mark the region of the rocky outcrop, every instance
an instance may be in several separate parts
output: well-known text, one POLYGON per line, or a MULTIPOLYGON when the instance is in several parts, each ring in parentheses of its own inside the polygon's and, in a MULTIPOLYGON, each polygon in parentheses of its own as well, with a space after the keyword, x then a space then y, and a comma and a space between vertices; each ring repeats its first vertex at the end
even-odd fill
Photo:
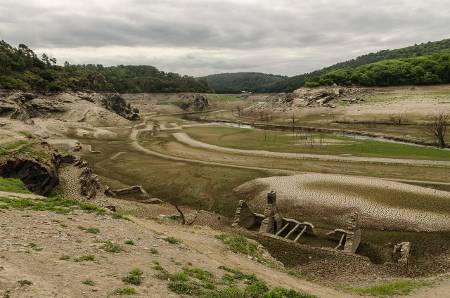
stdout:
POLYGON ((49 164, 46 164, 30 158, 10 158, 12 159, 7 159, 0 162, 0 176, 16 178, 22 180, 29 190, 40 195, 47 195, 59 183, 58 172, 59 161, 55 160, 49 164))
POLYGON ((33 124, 31 118, 40 116, 45 115, 51 113, 61 113, 66 111, 66 108, 58 102, 51 99, 38 97, 32 93, 28 93, 16 92, 18 93, 13 93, 6 97, 0 98, 0 116, 8 116, 12 119, 20 120, 28 124, 33 124))
POLYGON ((98 177, 94 174, 86 161, 79 159, 73 161, 73 165, 81 169, 81 173, 78 178, 79 178, 80 190, 80 195, 88 199, 92 199, 96 198, 98 192, 101 187, 98 177))
POLYGON ((180 106, 183 110, 196 111, 204 111, 208 109, 209 107, 209 102, 206 96, 205 96, 201 94, 191 94, 189 95, 185 95, 181 96, 182 102, 181 101, 180 106))
POLYGON ((136 108, 131 107, 131 105, 125 101, 125 99, 118 94, 114 94, 109 96, 105 96, 102 100, 102 105, 107 109, 123 117, 128 120, 135 121, 139 120, 140 118, 139 114, 139 110, 136 108))

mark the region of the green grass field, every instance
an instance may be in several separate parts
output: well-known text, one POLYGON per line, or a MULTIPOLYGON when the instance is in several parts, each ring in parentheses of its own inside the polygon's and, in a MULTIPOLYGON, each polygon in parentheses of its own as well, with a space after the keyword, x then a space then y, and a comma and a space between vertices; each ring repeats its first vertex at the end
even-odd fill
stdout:
POLYGON ((292 152, 318 154, 345 155, 376 157, 441 160, 450 160, 450 151, 434 148, 371 140, 366 140, 348 137, 344 137, 328 134, 298 134, 294 136, 290 132, 271 131, 225 127, 191 127, 184 130, 195 139, 207 143, 226 147, 249 150, 263 150, 281 152, 292 152))

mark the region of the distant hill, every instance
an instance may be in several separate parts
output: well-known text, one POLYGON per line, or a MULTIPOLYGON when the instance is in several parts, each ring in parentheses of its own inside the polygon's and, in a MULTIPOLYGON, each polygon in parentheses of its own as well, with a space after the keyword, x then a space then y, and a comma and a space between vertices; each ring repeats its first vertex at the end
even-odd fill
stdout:
POLYGON ((329 72, 340 69, 355 68, 364 65, 389 59, 408 58, 427 55, 442 51, 443 50, 450 50, 450 39, 444 39, 444 40, 433 42, 429 42, 403 48, 391 50, 383 50, 375 53, 371 53, 357 57, 357 58, 335 64, 331 66, 309 73, 295 76, 276 82, 269 86, 266 86, 263 92, 290 92, 303 86, 306 81, 315 79, 329 72))
POLYGON ((250 72, 239 72, 237 73, 226 73, 210 75, 200 78, 205 80, 213 91, 217 93, 239 93, 242 91, 246 91, 257 92, 266 88, 266 87, 278 82, 285 80, 288 77, 282 76, 262 73, 250 72))
POLYGON ((55 92, 71 90, 108 91, 127 92, 131 93, 142 92, 206 92, 210 91, 205 81, 173 73, 163 72, 152 66, 135 66, 125 65, 106 67, 99 65, 71 65, 66 62, 63 67, 56 64, 56 59, 50 58, 44 54, 39 58, 30 48, 22 44, 15 48, 4 41, 0 41, 0 89, 46 92, 55 92))

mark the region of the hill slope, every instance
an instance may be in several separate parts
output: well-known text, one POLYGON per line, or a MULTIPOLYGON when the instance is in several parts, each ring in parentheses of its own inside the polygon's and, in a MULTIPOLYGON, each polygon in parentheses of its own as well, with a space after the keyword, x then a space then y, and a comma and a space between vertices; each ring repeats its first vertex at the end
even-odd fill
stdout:
POLYGON ((216 74, 203 77, 206 81, 211 89, 218 93, 239 93, 242 91, 251 91, 253 92, 261 90, 277 82, 282 81, 288 77, 282 76, 262 73, 250 72, 241 72, 237 73, 228 73, 216 74))
POLYGON ((334 70, 350 68, 355 68, 364 65, 384 60, 392 59, 407 58, 432 54, 444 50, 450 50, 450 39, 444 39, 444 40, 433 42, 429 42, 403 48, 391 50, 383 50, 375 53, 371 53, 343 62, 337 63, 331 66, 309 73, 290 77, 268 86, 262 91, 267 92, 290 92, 304 85, 306 81, 319 77, 324 74, 334 70))
POLYGON ((57 92, 70 90, 113 91, 133 93, 138 92, 204 92, 209 91, 206 82, 174 73, 163 72, 152 66, 119 66, 105 67, 101 65, 71 65, 67 62, 62 66, 56 65, 56 59, 43 54, 40 58, 29 48, 21 43, 16 49, 4 41, 0 41, 0 89, 47 92, 57 92))

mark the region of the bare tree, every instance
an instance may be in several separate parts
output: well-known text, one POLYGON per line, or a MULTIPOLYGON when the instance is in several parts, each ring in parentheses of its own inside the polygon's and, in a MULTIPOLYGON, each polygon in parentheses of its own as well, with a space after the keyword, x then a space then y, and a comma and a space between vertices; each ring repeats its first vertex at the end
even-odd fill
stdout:
POLYGON ((172 204, 178 212, 180 216, 179 221, 182 225, 192 225, 196 220, 198 216, 199 212, 197 209, 194 218, 189 222, 186 221, 186 218, 183 211, 181 210, 177 204, 173 204, 172 202, 172 204))
POLYGON ((295 121, 296 123, 295 115, 296 114, 292 113, 292 134, 294 137, 295 133, 295 121))
POLYGON ((446 145, 445 139, 446 137, 446 131, 447 127, 449 124, 449 119, 448 114, 440 113, 439 114, 433 117, 432 122, 429 128, 432 134, 436 139, 438 146, 445 149, 446 145))

